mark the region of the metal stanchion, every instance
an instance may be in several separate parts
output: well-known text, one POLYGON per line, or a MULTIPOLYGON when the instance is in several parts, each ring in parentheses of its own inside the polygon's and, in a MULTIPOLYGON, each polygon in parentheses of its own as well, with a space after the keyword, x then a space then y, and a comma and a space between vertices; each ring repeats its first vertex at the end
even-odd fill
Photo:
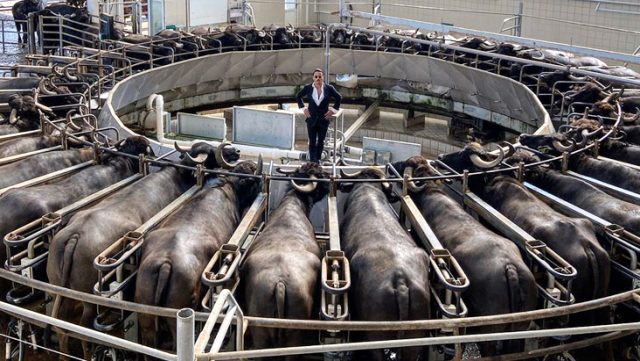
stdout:
POLYGON ((184 308, 176 313, 177 327, 176 335, 177 359, 179 361, 191 361, 195 360, 194 335, 195 322, 194 311, 190 308, 184 308))

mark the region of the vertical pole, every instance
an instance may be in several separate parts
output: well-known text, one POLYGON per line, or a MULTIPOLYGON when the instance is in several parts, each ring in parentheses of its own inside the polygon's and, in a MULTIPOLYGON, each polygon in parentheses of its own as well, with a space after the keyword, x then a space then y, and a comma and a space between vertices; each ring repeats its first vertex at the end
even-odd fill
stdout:
POLYGON ((34 54, 36 53, 35 36, 36 31, 35 26, 35 13, 30 13, 28 16, 27 22, 28 42, 28 49, 30 54, 34 54))
POLYGON ((248 24, 247 10, 248 10, 247 6, 247 2, 248 1, 244 0, 242 2, 242 21, 243 25, 248 25, 247 22, 248 24))
POLYGON ((330 51, 330 45, 331 31, 333 28, 333 24, 329 24, 327 27, 325 39, 325 80, 326 84, 330 83, 329 79, 329 75, 330 51))
MULTIPOLYGON (((5 47, 5 20, 2 20, 2 53, 4 53, 6 52, 5 47)), ((18 31, 18 42, 20 45, 20 34, 18 31)), ((27 32, 28 34, 28 29, 27 32)))
POLYGON ((141 1, 137 0, 133 6, 132 16, 133 16, 132 22, 133 32, 136 34, 141 34, 141 28, 142 28, 141 24, 142 6, 141 1))
POLYGON ((521 35, 523 8, 523 3, 521 0, 518 5, 518 9, 515 20, 514 33, 514 35, 520 37, 521 35))
POLYGON ((63 19, 61 15, 58 15, 58 21, 59 41, 59 55, 62 56, 63 56, 63 49, 62 51, 63 45, 63 19))
POLYGON ((43 30, 44 26, 43 25, 43 16, 41 15, 39 16, 38 27, 38 35, 40 46, 41 55, 45 53, 43 38, 44 36, 43 30))
POLYGON ((195 361, 194 335, 195 319, 193 310, 189 308, 183 308, 177 312, 177 329, 176 333, 177 345, 177 351, 176 353, 178 361, 195 361))
POLYGON ((189 32, 190 30, 190 25, 191 21, 190 16, 190 0, 186 0, 186 31, 189 32))

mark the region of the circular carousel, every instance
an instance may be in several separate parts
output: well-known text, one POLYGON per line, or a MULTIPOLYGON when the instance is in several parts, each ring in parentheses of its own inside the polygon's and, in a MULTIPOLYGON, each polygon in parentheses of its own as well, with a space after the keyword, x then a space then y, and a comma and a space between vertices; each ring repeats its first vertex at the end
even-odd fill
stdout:
POLYGON ((31 55, 2 80, 6 104, 7 119, 0 130, 0 225, 5 245, 3 281, 7 358, 54 357, 54 352, 100 359, 129 359, 138 354, 168 360, 240 359, 269 357, 384 360, 517 359, 633 360, 638 358, 638 254, 640 250, 640 196, 636 91, 640 76, 624 67, 606 67, 601 61, 556 51, 469 37, 450 39, 417 32, 382 31, 335 24, 317 28, 276 28, 267 33, 236 26, 200 34, 167 31, 145 41, 105 41, 95 48, 67 46, 54 55, 31 55), (343 96, 344 110, 334 116, 321 164, 306 162, 304 121, 298 112, 284 110, 318 65, 316 59, 324 59, 326 72, 343 96))

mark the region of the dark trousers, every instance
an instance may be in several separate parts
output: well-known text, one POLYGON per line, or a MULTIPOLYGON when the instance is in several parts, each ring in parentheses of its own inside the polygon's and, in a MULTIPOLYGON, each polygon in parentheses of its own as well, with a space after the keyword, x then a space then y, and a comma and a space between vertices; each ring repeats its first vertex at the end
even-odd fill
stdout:
POLYGON ((309 150, 310 160, 313 162, 319 163, 321 158, 324 145, 324 141, 328 130, 329 123, 325 121, 318 121, 313 125, 307 124, 308 135, 309 141, 309 150))

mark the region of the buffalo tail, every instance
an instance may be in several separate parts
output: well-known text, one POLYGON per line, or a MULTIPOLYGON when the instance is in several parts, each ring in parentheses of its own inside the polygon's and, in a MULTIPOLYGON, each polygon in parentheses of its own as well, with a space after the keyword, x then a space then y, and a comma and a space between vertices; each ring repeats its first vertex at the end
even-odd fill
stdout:
POLYGON ((68 287, 68 284, 71 272, 75 250, 78 243, 79 238, 79 234, 73 234, 69 239, 64 248, 62 269, 61 286, 64 287, 68 287))
MULTIPOLYGON (((406 279, 401 276, 396 279, 396 284, 395 289, 397 306, 398 308, 398 321, 409 320, 410 297, 409 292, 409 288, 406 283, 406 279)), ((398 338, 400 339, 404 338, 404 331, 398 331, 398 338)))
MULTIPOLYGON (((276 285, 275 293, 276 303, 277 318, 282 318, 282 319, 286 317, 285 312, 286 291, 286 287, 283 281, 278 281, 276 285)), ((279 328, 277 332, 277 344, 280 345, 284 340, 284 335, 285 329, 279 328)))

